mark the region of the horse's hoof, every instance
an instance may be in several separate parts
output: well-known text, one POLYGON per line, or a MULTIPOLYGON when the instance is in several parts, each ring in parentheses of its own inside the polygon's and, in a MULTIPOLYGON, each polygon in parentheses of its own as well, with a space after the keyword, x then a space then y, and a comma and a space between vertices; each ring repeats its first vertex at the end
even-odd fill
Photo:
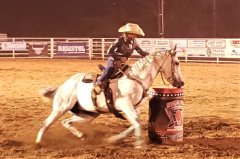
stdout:
POLYGON ((76 135, 79 139, 83 140, 84 136, 84 134, 83 133, 79 133, 76 135))
POLYGON ((135 145, 135 147, 133 148, 137 149, 141 149, 142 147, 142 145, 135 145))
POLYGON ((40 143, 35 143, 35 149, 39 149, 43 147, 42 146, 40 143))
POLYGON ((112 144, 117 142, 117 139, 114 137, 109 137, 111 138, 107 138, 106 141, 108 143, 112 144))
POLYGON ((136 141, 135 143, 135 147, 133 148, 138 149, 144 148, 143 147, 143 141, 141 139, 140 141, 136 141))

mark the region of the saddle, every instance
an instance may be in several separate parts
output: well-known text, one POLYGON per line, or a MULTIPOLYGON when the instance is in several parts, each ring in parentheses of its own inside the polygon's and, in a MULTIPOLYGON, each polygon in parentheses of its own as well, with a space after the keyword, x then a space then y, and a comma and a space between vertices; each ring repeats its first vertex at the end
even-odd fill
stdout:
MULTIPOLYGON (((103 82, 102 87, 103 92, 105 96, 107 106, 110 112, 114 114, 117 117, 125 120, 125 118, 115 107, 113 101, 112 93, 112 89, 109 86, 109 80, 107 80, 103 82)), ((109 78, 112 79, 119 78, 123 76, 125 71, 130 67, 127 65, 122 65, 118 70, 114 71, 113 75, 109 78)), ((100 75, 98 74, 86 74, 82 80, 82 82, 87 83, 96 83, 97 79, 100 75)), ((100 113, 108 113, 105 111, 98 107, 97 100, 97 96, 98 94, 93 89, 91 93, 92 100, 96 110, 100 113)), ((99 69, 103 71, 105 68, 104 66, 100 65, 98 65, 99 69)))

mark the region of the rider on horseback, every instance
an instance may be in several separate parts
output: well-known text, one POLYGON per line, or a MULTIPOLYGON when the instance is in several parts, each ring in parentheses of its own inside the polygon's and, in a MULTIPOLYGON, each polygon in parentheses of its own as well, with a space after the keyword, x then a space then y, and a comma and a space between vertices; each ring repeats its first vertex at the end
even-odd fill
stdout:
POLYGON ((110 47, 107 52, 109 56, 106 67, 100 78, 97 79, 96 85, 94 89, 97 94, 101 93, 102 84, 105 80, 109 79, 114 70, 115 67, 118 67, 118 63, 124 64, 132 54, 135 49, 136 51, 143 57, 149 54, 148 52, 142 50, 137 43, 135 39, 138 36, 143 36, 145 35, 143 31, 139 26, 140 25, 132 23, 128 23, 120 28, 119 28, 118 32, 120 32, 124 34, 116 40, 110 47))

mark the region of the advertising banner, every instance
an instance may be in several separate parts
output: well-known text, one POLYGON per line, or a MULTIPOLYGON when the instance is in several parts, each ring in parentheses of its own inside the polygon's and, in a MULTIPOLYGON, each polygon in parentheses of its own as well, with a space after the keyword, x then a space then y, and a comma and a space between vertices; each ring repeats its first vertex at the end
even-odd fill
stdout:
POLYGON ((187 45, 187 40, 185 39, 173 39, 171 40, 170 41, 170 48, 172 48, 176 43, 177 47, 177 51, 176 49, 177 53, 177 56, 181 57, 185 57, 187 53, 186 51, 187 45))
POLYGON ((170 42, 169 39, 153 39, 153 47, 162 48, 166 48, 170 46, 170 42))
POLYGON ((165 52, 165 50, 170 48, 170 43, 169 39, 153 39, 153 45, 152 52, 158 51, 163 52, 165 52))
POLYGON ((21 50, 19 51, 23 50, 26 50, 26 42, 1 42, 1 50, 17 50, 15 51, 21 50))
POLYGON ((187 40, 185 39, 172 39, 174 40, 170 40, 170 46, 172 47, 176 44, 178 48, 186 48, 187 46, 187 40))
POLYGON ((206 55, 209 57, 222 57, 235 58, 239 58, 240 56, 240 40, 238 39, 210 39, 209 41, 208 39, 206 44, 207 50, 206 55))
POLYGON ((187 55, 188 56, 197 56, 195 57, 202 56, 206 56, 207 52, 207 48, 188 48, 186 49, 187 55))
POLYGON ((222 39, 209 39, 211 40, 206 40, 206 47, 210 48, 225 49, 226 47, 226 40, 222 39))
MULTIPOLYGON (((240 39, 169 39, 149 38, 138 38, 137 41, 140 47, 144 50, 149 52, 153 52, 158 51, 165 52, 166 49, 170 49, 172 47, 176 44, 177 44, 177 55, 180 57, 188 57, 186 56, 193 57, 218 57, 235 58, 239 58, 240 56, 240 39)), ((139 55, 135 50, 133 54, 134 55, 139 55)))
POLYGON ((236 58, 240 58, 240 39, 227 39, 226 42, 226 52, 227 56, 235 58, 236 56, 236 58))
POLYGON ((87 44, 84 42, 74 42, 69 43, 58 43, 57 46, 57 50, 56 55, 73 56, 77 56, 81 55, 79 56, 85 55, 87 54, 86 47, 87 44))
MULTIPOLYGON (((146 38, 140 38, 135 40, 137 40, 137 42, 142 50, 149 52, 152 52, 153 50, 152 45, 153 47, 153 44, 152 39, 146 38)), ((134 51, 132 55, 139 55, 139 56, 141 55, 136 52, 138 51, 134 51)))
POLYGON ((28 46, 29 46, 28 48, 29 56, 48 56, 48 44, 46 43, 40 42, 37 42, 33 43, 29 43, 28 46))
POLYGON ((226 57, 226 40, 224 39, 207 39, 206 42, 206 48, 207 48, 206 52, 206 56, 209 57, 226 57))
POLYGON ((195 39, 191 40, 188 40, 188 46, 186 47, 191 48, 205 48, 206 46, 206 41, 208 40, 202 39, 195 39))
MULTIPOLYGON (((170 49, 176 44, 177 44, 177 48, 178 56, 186 56, 187 39, 159 39, 155 38, 151 39, 147 38, 140 38, 142 39, 137 39, 137 41, 140 47, 144 50, 150 52, 154 52, 159 51, 164 53, 167 50, 165 49, 170 49)), ((133 55, 137 55, 138 54, 135 50, 133 54, 133 55)))

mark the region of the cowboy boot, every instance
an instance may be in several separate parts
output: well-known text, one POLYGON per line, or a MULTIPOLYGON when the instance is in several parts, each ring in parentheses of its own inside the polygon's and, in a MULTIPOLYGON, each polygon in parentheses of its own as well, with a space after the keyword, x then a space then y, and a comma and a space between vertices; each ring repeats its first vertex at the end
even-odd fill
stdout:
POLYGON ((98 79, 94 88, 94 92, 95 91, 97 95, 101 93, 103 88, 104 88, 103 84, 105 81, 105 80, 109 79, 111 75, 113 72, 114 68, 113 67, 109 67, 107 68, 106 68, 100 78, 98 79))

